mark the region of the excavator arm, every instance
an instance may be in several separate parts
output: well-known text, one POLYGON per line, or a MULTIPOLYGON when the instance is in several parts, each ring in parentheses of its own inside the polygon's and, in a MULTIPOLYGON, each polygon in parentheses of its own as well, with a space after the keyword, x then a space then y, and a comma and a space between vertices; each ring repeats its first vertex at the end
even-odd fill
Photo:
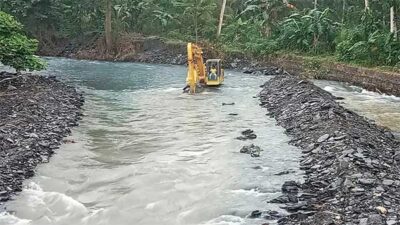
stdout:
POLYGON ((194 44, 190 43, 189 42, 187 46, 188 58, 188 72, 186 82, 190 93, 195 93, 196 91, 196 87, 205 83, 206 70, 203 59, 203 53, 202 49, 198 46, 194 44))

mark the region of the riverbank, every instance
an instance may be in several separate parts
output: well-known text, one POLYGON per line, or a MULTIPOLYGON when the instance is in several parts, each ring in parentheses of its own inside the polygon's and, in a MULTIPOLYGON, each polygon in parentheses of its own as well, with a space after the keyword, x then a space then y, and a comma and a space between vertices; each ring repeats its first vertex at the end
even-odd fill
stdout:
POLYGON ((375 224, 397 224, 400 217, 400 181, 399 152, 400 144, 389 131, 344 108, 337 103, 335 97, 307 81, 291 75, 281 75, 266 82, 260 95, 261 105, 269 110, 269 115, 275 118, 280 126, 284 127, 291 139, 290 143, 302 149, 301 169, 305 172, 305 181, 302 185, 288 180, 282 188, 283 196, 274 201, 286 204, 282 207, 289 211, 290 215, 279 220, 279 224, 375 224))
POLYGON ((1 156, 0 161, 0 202, 5 202, 12 198, 15 193, 21 191, 24 180, 34 175, 36 166, 40 163, 46 163, 54 152, 63 142, 63 138, 70 134, 70 128, 78 125, 78 122, 82 115, 81 108, 84 100, 82 94, 76 91, 76 89, 59 81, 54 77, 47 77, 28 74, 16 74, 4 72, 0 72, 0 152, 1 156))
MULTIPOLYGON (((284 69, 290 73, 302 76, 307 78, 331 80, 345 82, 362 87, 368 90, 386 94, 400 96, 400 73, 395 70, 391 71, 387 69, 369 68, 337 62, 333 59, 320 57, 310 57, 287 54, 278 54, 261 57, 254 57, 244 52, 226 52, 208 43, 199 43, 203 48, 205 58, 220 58, 224 60, 224 67, 228 69, 256 72, 262 72, 263 68, 267 68, 272 66, 284 69)), ((103 38, 100 36, 82 37, 72 40, 60 40, 56 41, 51 45, 41 45, 38 54, 45 56, 55 56, 79 59, 132 62, 185 65, 187 60, 186 42, 165 39, 158 37, 146 37, 139 34, 121 34, 115 41, 114 51, 111 53, 106 51, 103 38)))

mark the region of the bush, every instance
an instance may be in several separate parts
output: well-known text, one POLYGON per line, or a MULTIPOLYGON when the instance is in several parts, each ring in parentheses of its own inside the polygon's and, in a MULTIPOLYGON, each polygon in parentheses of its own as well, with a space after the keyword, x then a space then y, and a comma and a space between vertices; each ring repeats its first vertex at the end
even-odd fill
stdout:
POLYGON ((337 58, 342 61, 352 61, 368 65, 382 65, 395 66, 400 60, 400 44, 394 37, 394 35, 386 31, 377 30, 369 34, 367 30, 363 25, 358 26, 358 27, 350 29, 344 29, 338 37, 337 40, 338 43, 337 48, 337 58))
POLYGON ((0 11, 0 62, 5 65, 10 66, 14 68, 18 71, 25 70, 40 70, 45 68, 44 62, 37 57, 33 55, 37 49, 38 44, 37 40, 30 39, 24 35, 23 30, 23 26, 10 15, 4 12, 0 11))
POLYGON ((320 53, 327 52, 333 52, 335 48, 334 41, 338 24, 329 19, 330 9, 326 9, 323 11, 319 11, 314 9, 303 15, 297 13, 293 14, 280 23, 280 28, 277 39, 283 49, 296 50, 304 52, 320 53))

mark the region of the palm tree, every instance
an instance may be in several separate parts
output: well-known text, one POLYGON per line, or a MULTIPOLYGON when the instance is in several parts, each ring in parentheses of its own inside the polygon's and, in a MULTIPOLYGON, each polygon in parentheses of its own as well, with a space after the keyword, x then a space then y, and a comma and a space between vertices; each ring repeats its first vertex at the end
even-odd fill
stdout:
POLYGON ((222 3, 220 15, 218 28, 217 35, 217 37, 219 37, 221 33, 221 32, 223 21, 225 10, 226 4, 226 0, 223 0, 223 3, 222 3))

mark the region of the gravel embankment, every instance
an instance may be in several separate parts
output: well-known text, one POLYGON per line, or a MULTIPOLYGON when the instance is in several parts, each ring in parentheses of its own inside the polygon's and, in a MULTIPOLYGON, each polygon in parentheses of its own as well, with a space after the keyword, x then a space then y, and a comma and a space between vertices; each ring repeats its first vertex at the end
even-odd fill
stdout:
POLYGON ((60 145, 65 137, 70 134, 70 127, 77 126, 78 122, 82 115, 81 110, 84 100, 82 94, 77 92, 75 88, 69 86, 57 80, 53 77, 46 77, 27 74, 22 75, 0 72, 0 202, 4 202, 8 200, 17 192, 21 191, 24 179, 34 176, 35 168, 39 163, 48 162, 49 158, 60 145))
POLYGON ((331 94, 300 78, 286 74, 277 76, 266 82, 260 95, 261 105, 268 109, 270 116, 275 118, 280 126, 284 127, 291 139, 290 143, 300 148, 303 153, 299 167, 305 172, 305 180, 303 184, 289 181, 282 187, 283 195, 271 202, 280 203, 291 214, 279 220, 279 224, 305 224, 321 225, 334 224, 359 225, 399 224, 400 214, 400 144, 389 131, 346 109, 339 105, 331 94))

